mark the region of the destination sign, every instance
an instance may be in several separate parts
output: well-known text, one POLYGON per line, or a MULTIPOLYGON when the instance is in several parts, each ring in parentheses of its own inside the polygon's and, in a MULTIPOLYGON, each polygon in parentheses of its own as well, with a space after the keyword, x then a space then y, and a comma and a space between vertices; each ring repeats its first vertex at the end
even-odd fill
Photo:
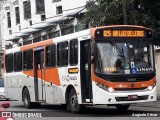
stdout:
POLYGON ((103 30, 103 37, 145 37, 145 32, 142 30, 103 30))

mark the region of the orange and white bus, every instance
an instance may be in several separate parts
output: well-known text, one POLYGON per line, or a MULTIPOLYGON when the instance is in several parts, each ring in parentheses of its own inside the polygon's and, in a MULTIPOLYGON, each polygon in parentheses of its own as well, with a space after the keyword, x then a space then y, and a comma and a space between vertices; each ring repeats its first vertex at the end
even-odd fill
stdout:
POLYGON ((155 71, 154 52, 152 34, 152 30, 141 26, 127 25, 115 25, 113 26, 108 26, 93 28, 59 37, 38 42, 14 48, 8 49, 5 52, 5 83, 6 97, 18 100, 23 101, 26 108, 30 108, 34 105, 42 104, 60 104, 67 107, 72 112, 79 113, 83 106, 90 105, 114 105, 119 110, 127 110, 132 103, 156 101, 156 78, 155 71))

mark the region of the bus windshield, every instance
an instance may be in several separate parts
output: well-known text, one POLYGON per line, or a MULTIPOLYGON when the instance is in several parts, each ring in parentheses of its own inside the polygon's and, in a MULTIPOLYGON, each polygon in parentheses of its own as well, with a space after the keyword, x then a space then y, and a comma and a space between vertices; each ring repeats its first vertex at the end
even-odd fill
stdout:
POLYGON ((109 74, 143 74, 150 73, 154 71, 153 52, 153 46, 151 43, 147 42, 138 41, 134 42, 118 43, 117 43, 113 40, 109 40, 109 42, 100 42, 96 43, 95 48, 96 49, 94 62, 95 64, 95 71, 96 73, 109 74))

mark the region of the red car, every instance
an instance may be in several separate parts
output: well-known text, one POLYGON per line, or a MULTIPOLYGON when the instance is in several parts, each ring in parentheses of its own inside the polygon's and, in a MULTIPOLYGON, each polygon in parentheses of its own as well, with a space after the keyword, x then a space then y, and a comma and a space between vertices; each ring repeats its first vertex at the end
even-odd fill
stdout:
POLYGON ((14 120, 14 119, 11 114, 11 113, 6 111, 5 108, 6 108, 10 107, 10 103, 8 102, 3 102, 1 103, 0 104, 0 120, 14 120))

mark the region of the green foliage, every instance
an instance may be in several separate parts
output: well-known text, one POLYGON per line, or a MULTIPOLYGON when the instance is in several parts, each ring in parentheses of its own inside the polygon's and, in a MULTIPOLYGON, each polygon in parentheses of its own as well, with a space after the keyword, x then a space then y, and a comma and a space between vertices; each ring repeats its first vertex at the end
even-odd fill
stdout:
POLYGON ((107 25, 122 24, 126 24, 139 25, 147 27, 152 28, 154 32, 154 38, 155 44, 159 44, 160 46, 160 1, 158 0, 93 0, 89 0, 86 7, 87 9, 87 11, 85 15, 85 21, 89 23, 90 23, 91 26, 102 26, 107 25))

